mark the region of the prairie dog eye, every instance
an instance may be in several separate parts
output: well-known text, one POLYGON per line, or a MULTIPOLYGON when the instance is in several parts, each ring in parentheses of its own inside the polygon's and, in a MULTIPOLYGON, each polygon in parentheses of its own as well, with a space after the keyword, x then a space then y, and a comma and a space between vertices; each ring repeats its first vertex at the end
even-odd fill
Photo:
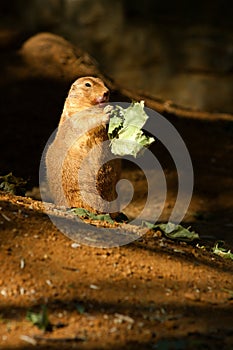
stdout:
POLYGON ((86 87, 91 87, 92 86, 91 83, 87 82, 85 84, 86 87))

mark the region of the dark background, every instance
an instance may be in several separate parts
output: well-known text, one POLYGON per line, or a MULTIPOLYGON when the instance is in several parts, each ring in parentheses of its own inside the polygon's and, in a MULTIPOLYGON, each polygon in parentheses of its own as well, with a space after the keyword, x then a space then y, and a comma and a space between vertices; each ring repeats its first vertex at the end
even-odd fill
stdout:
POLYGON ((20 33, 15 44, 19 46, 23 40, 38 32, 49 31, 63 36, 76 45, 90 53, 99 63, 102 70, 119 82, 130 88, 141 88, 164 98, 174 100, 178 103, 188 107, 214 111, 232 112, 232 65, 233 59, 232 38, 232 1, 156 1, 120 0, 116 1, 102 0, 97 1, 89 0, 40 0, 14 1, 8 2, 4 0, 0 3, 2 27, 8 29, 13 33, 20 33))

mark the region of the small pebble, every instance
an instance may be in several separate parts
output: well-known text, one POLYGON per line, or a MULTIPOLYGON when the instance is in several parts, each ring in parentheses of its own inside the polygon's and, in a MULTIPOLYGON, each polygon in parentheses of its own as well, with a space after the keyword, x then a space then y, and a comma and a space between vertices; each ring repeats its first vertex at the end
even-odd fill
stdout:
POLYGON ((99 290, 101 288, 93 284, 92 283, 89 287, 92 289, 97 290, 99 290))
POLYGON ((133 324, 131 323, 134 323, 134 319, 126 315, 122 315, 122 314, 115 313, 115 317, 120 320, 123 321, 133 324))
POLYGON ((31 337, 30 337, 26 335, 22 335, 21 334, 20 339, 30 344, 35 346, 37 344, 36 340, 31 337))
POLYGON ((185 251, 184 251, 180 249, 174 249, 173 251, 177 253, 185 254, 185 251))
POLYGON ((80 244, 76 243, 72 243, 71 246, 73 248, 77 248, 81 246, 80 244))
POLYGON ((117 330, 117 328, 115 327, 113 327, 109 329, 109 333, 115 333, 117 330))
POLYGON ((6 289, 2 289, 0 292, 1 295, 6 297, 7 296, 7 292, 6 289))
POLYGON ((20 268, 23 269, 24 269, 25 265, 25 263, 24 259, 21 259, 20 262, 20 268))
POLYGON ((23 287, 20 287, 20 295, 24 295, 25 293, 25 291, 23 287))
POLYGON ((9 222, 12 220, 6 215, 2 213, 1 212, 2 217, 9 222))
POLYGON ((144 327, 144 323, 143 322, 139 322, 138 324, 138 328, 139 326, 140 328, 144 327))

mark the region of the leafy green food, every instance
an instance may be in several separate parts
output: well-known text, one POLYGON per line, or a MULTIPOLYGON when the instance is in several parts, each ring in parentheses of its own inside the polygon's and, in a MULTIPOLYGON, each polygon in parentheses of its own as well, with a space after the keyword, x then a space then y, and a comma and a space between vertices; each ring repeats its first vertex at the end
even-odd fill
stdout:
POLYGON ((85 310, 85 307, 81 304, 77 303, 75 306, 77 311, 78 311, 79 314, 84 314, 85 310))
POLYGON ((33 323, 34 326, 35 324, 38 328, 43 330, 44 331, 50 331, 51 329, 51 324, 48 317, 47 309, 45 305, 43 305, 41 311, 42 312, 36 313, 29 311, 27 313, 27 317, 26 315, 27 320, 33 323))
POLYGON ((213 248, 213 253, 220 256, 224 258, 233 260, 233 252, 232 254, 231 250, 228 250, 220 246, 225 242, 219 241, 218 241, 213 248))
POLYGON ((114 221, 109 214, 96 214, 89 211, 83 208, 75 208, 71 209, 71 213, 72 211, 73 213, 81 218, 85 219, 96 220, 104 221, 113 224, 114 222, 114 221))
POLYGON ((158 229, 167 237, 173 240, 188 241, 198 240, 199 238, 199 234, 193 231, 190 231, 190 228, 185 228, 181 225, 177 225, 173 223, 169 222, 165 224, 161 224, 155 225, 149 222, 143 221, 143 225, 153 230, 158 229))
POLYGON ((124 214, 120 212, 115 218, 114 216, 114 220, 111 218, 110 214, 96 214, 89 211, 83 208, 72 208, 70 211, 79 217, 83 219, 96 220, 102 221, 106 222, 110 224, 119 223, 124 223, 128 222, 128 217, 124 214))
POLYGON ((111 140, 111 150, 113 154, 121 156, 127 155, 131 155, 136 157, 142 154, 146 147, 148 147, 153 142, 155 138, 146 136, 142 130, 142 128, 147 121, 148 117, 144 110, 144 101, 140 102, 133 102, 129 107, 125 109, 119 106, 117 106, 111 111, 108 132, 109 139, 111 140))
POLYGON ((3 176, 0 176, 0 190, 4 191, 9 192, 15 195, 19 195, 24 196, 26 192, 27 188, 27 181, 26 181, 19 177, 16 177, 11 173, 8 174, 3 176))

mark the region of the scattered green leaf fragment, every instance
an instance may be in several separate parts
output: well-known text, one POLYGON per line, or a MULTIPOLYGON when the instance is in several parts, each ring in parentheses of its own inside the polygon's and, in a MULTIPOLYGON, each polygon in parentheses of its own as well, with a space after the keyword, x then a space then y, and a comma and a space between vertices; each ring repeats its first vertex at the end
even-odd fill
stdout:
POLYGON ((114 224, 114 221, 109 214, 90 214, 90 219, 93 220, 97 220, 104 221, 109 223, 114 224))
POLYGON ((202 245, 201 246, 198 242, 196 245, 196 247, 202 250, 206 250, 206 246, 202 245))
POLYGON ((81 304, 76 304, 76 310, 77 310, 79 314, 84 314, 85 310, 85 307, 81 304))
POLYGON ((190 231, 190 227, 186 228, 181 225, 179 225, 169 222, 165 224, 160 224, 156 225, 149 222, 143 221, 143 225, 149 228, 154 230, 158 229, 167 237, 173 240, 188 241, 198 240, 199 238, 199 234, 193 231, 190 231))
POLYGON ((131 155, 136 157, 142 154, 146 147, 147 147, 153 142, 155 138, 146 136, 141 129, 144 125, 148 118, 148 116, 144 110, 144 101, 140 102, 133 102, 129 107, 125 109, 119 106, 117 106, 111 111, 108 132, 109 139, 111 140, 111 150, 113 154, 121 156, 127 155, 131 155))
POLYGON ((43 305, 41 309, 41 312, 37 313, 36 313, 29 311, 27 313, 27 317, 26 315, 27 320, 33 323, 33 325, 35 325, 40 329, 44 331, 48 331, 51 330, 51 324, 48 317, 47 309, 45 305, 43 305))
POLYGON ((26 192, 27 188, 27 181, 19 177, 16 177, 11 173, 8 174, 3 176, 0 176, 0 190, 5 191, 11 193, 15 195, 20 195, 24 196, 26 192))
POLYGON ((142 221, 142 226, 144 226, 148 228, 153 230, 154 228, 155 230, 155 224, 151 223, 147 221, 142 221))
POLYGON ((111 218, 110 214, 96 214, 89 211, 83 208, 74 208, 70 210, 73 212, 73 213, 81 218, 85 219, 96 220, 104 221, 109 223, 114 224, 114 220, 111 218))
POLYGON ((89 213, 89 211, 83 208, 74 208, 70 210, 72 211, 70 212, 72 212, 81 218, 88 218, 89 216, 90 211, 89 213))
POLYGON ((213 248, 213 253, 220 256, 224 258, 233 260, 233 252, 232 254, 231 250, 227 250, 219 245, 222 245, 223 243, 222 241, 218 241, 213 248))

